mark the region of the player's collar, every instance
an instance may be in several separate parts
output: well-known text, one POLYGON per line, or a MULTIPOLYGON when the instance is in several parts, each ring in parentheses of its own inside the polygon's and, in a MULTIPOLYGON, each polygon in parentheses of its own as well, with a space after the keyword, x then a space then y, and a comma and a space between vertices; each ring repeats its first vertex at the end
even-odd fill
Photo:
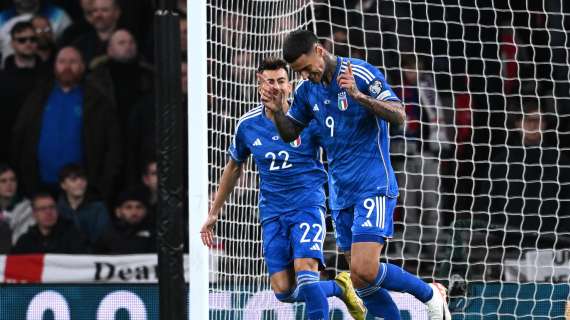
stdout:
POLYGON ((335 70, 335 72, 333 74, 333 81, 331 81, 331 83, 335 80, 339 73, 342 65, 343 63, 343 58, 339 56, 337 56, 337 64, 335 70))
POLYGON ((267 115, 266 111, 266 107, 263 103, 259 104, 261 105, 261 113, 264 118, 269 119, 269 117, 267 115))
POLYGON ((335 71, 333 72, 331 82, 327 85, 325 85, 322 81, 321 84, 326 88, 331 88, 337 86, 336 78, 338 77, 342 65, 344 60, 343 57, 337 56, 336 59, 337 63, 336 64, 335 71))

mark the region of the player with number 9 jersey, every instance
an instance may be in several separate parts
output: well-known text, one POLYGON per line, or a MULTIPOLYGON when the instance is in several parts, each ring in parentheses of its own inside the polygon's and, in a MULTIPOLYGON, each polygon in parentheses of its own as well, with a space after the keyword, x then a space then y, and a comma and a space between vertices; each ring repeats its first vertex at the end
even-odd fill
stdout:
POLYGON ((273 122, 273 113, 263 105, 263 91, 271 90, 279 93, 284 104, 291 91, 285 61, 277 59, 269 59, 263 61, 258 71, 259 89, 262 96, 262 104, 252 109, 241 117, 237 124, 234 137, 228 151, 230 158, 224 172, 207 221, 202 228, 202 240, 207 245, 212 242, 212 231, 222 206, 243 171, 244 164, 251 154, 260 176, 259 213, 262 228, 263 252, 270 276, 271 285, 278 300, 285 302, 305 301, 308 319, 325 319, 328 315, 328 306, 327 297, 336 296, 343 300, 352 316, 358 320, 364 320, 365 310, 352 286, 348 273, 340 273, 335 280, 321 282, 318 270, 324 267, 323 245, 326 233, 325 220, 325 200, 324 183, 328 179, 321 160, 318 130, 311 125, 290 142, 283 142, 273 122), (296 276, 295 284, 291 281, 293 272, 296 276))

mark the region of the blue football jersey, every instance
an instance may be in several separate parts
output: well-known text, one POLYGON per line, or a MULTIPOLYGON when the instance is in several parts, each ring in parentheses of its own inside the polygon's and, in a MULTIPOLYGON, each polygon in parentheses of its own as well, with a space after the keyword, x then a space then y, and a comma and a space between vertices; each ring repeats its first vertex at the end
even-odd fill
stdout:
POLYGON ((400 101, 386 81, 384 75, 375 67, 362 60, 337 57, 337 69, 333 76, 333 80, 328 86, 322 83, 316 83, 306 80, 300 82, 296 88, 292 105, 287 114, 291 119, 306 128, 312 120, 316 120, 322 145, 326 150, 329 167, 328 171, 331 197, 335 201, 330 201, 332 209, 338 210, 352 206, 360 199, 370 196, 384 195, 390 197, 398 197, 398 187, 396 179, 391 163, 389 151, 390 143, 388 122, 374 114, 354 100, 337 84, 336 79, 339 73, 346 70, 348 61, 350 60, 357 87, 360 91, 376 99, 384 101, 400 101))
POLYGON ((267 117, 263 106, 258 106, 242 116, 238 122, 233 141, 229 149, 229 155, 235 162, 242 163, 252 154, 260 176, 260 189, 259 200, 260 218, 262 222, 266 220, 296 209, 325 205, 324 183, 327 179, 327 175, 320 160, 320 147, 314 125, 310 125, 294 142, 287 143, 282 140, 272 121, 267 117))

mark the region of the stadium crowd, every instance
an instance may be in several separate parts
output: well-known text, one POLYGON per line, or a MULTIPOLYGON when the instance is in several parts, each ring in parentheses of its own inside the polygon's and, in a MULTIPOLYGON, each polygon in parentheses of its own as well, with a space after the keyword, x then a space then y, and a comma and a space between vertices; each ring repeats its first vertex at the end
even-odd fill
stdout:
MULTIPOLYGON (((450 242, 453 228, 466 227, 482 231, 461 240, 473 245, 521 248, 570 247, 570 151, 570 99, 567 37, 563 33, 570 21, 552 13, 570 9, 553 7, 558 1, 533 2, 531 9, 516 1, 479 1, 479 6, 431 6, 425 2, 317 0, 314 6, 317 31, 328 50, 338 55, 362 58, 383 70, 406 107, 407 121, 403 127, 392 129, 393 162, 401 185, 400 205, 396 215, 398 235, 389 251, 400 247, 405 257, 434 262, 442 243, 450 242), (484 10, 492 6, 506 10, 484 10), (414 240, 403 245, 401 239, 414 240)), ((138 253, 155 251, 154 230, 157 185, 154 136, 153 15, 156 4, 153 0, 0 0, 0 218, 0 253, 52 252, 63 253, 138 253)), ((257 100, 254 69, 261 57, 263 39, 252 41, 253 34, 271 30, 265 16, 255 17, 251 6, 212 0, 209 35, 209 93, 211 138, 211 182, 219 177, 236 119, 257 100)), ((255 177, 246 177, 237 202, 250 208, 256 204, 255 189, 255 177)), ((185 0, 179 0, 182 49, 186 47, 185 0)), ((253 225, 231 227, 222 224, 221 228, 253 235, 253 225)), ((182 62, 182 89, 186 92, 186 62, 182 62)), ((281 28, 291 21, 282 20, 281 28)))
MULTIPOLYGON (((0 126, 2 141, 0 156, 0 253, 76 253, 119 254, 156 252, 155 229, 157 182, 155 154, 153 39, 152 23, 155 6, 154 1, 91 0, 71 1, 28 0, 0 1, 0 126)), ((182 37, 185 44, 186 1, 179 1, 182 37)), ((182 72, 186 71, 185 52, 180 52, 183 57, 182 72)))

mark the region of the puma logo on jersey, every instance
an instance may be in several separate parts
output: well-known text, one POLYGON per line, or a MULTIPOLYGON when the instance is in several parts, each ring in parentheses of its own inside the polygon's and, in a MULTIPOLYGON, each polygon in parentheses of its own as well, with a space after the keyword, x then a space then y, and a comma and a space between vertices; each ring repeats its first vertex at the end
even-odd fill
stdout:
POLYGON ((312 251, 320 251, 320 247, 319 244, 316 243, 312 245, 310 249, 312 251))
POLYGON ((371 224, 370 220, 367 220, 360 226, 365 227, 372 227, 372 222, 371 224))
POLYGON ((315 112, 318 112, 319 110, 319 108, 317 104, 315 104, 313 108, 314 113, 315 112))
POLYGON ((254 141, 253 146, 261 146, 262 144, 259 138, 258 138, 254 141))

